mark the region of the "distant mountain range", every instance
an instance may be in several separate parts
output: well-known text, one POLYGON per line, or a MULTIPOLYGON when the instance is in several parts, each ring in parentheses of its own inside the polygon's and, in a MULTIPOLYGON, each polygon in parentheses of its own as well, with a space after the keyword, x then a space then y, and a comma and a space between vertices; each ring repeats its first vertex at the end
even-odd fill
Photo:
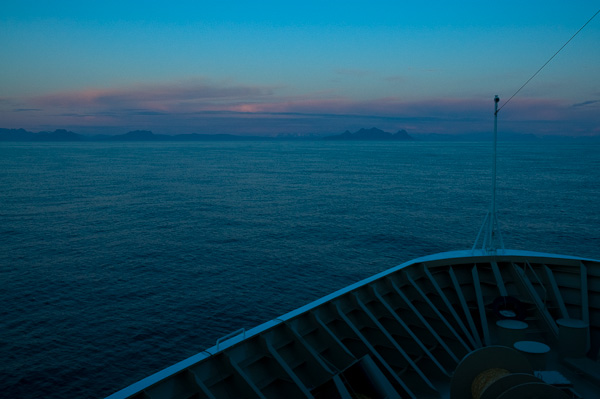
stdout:
POLYGON ((285 140, 319 139, 330 140, 355 140, 401 141, 414 140, 406 131, 402 130, 392 134, 376 128, 362 129, 354 133, 347 131, 339 135, 320 137, 311 136, 307 137, 292 137, 288 136, 278 137, 252 136, 244 136, 224 134, 190 134, 168 135, 155 134, 146 130, 138 130, 119 135, 103 135, 87 136, 61 129, 50 132, 43 132, 35 133, 21 129, 0 129, 0 141, 43 142, 54 141, 58 142, 67 141, 108 141, 113 142, 136 141, 228 141, 285 140))
MULTIPOLYGON (((545 143, 600 143, 600 135, 592 136, 557 136, 551 135, 541 136, 537 136, 533 134, 528 134, 504 132, 498 132, 498 142, 529 142, 534 143, 538 142, 545 143)), ((456 134, 458 135, 429 133, 423 134, 411 134, 416 141, 439 142, 488 142, 493 140, 493 136, 491 132, 482 132, 480 133, 456 134)))
MULTIPOLYGON (((403 129, 393 134, 374 127, 369 129, 363 128, 353 133, 348 130, 341 134, 326 136, 291 136, 287 135, 278 137, 256 136, 246 136, 226 134, 189 134, 167 135, 158 134, 145 130, 138 130, 119 135, 103 135, 87 136, 63 129, 58 129, 52 132, 45 131, 36 133, 21 129, 6 129, 0 128, 0 141, 23 142, 86 142, 90 141, 117 142, 148 142, 171 141, 187 142, 196 141, 261 141, 284 140, 317 140, 340 141, 422 141, 471 142, 492 141, 492 136, 491 132, 473 133, 461 135, 439 134, 432 133, 428 134, 409 134, 403 129)), ((538 137, 532 134, 500 133, 498 141, 541 142, 585 142, 600 143, 600 135, 579 137, 561 136, 550 136, 538 137)))
POLYGON ((339 135, 329 136, 323 138, 326 140, 365 141, 365 140, 374 141, 408 141, 415 140, 405 130, 401 130, 396 133, 389 133, 377 128, 365 129, 363 128, 354 133, 347 130, 343 133, 339 135))
POLYGON ((99 135, 89 136, 83 135, 62 129, 58 129, 52 132, 43 132, 35 133, 27 131, 23 129, 0 129, 0 141, 35 142, 46 142, 79 141, 83 142, 90 141, 123 142, 126 141, 142 141, 146 142, 163 141, 238 141, 269 140, 273 138, 258 136, 240 136, 225 134, 190 134, 168 135, 155 134, 151 131, 141 130, 131 131, 127 133, 119 135, 99 135))

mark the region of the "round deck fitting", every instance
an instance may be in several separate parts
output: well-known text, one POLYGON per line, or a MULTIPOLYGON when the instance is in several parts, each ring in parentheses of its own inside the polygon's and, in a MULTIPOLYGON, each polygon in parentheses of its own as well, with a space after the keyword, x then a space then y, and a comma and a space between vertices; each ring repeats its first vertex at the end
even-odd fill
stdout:
POLYGON ((559 351, 562 357, 584 357, 589 347, 589 341, 588 337, 589 333, 589 324, 582 320, 563 318, 556 321, 559 328, 559 351))
POLYGON ((451 382, 450 391, 450 399, 463 399, 472 397, 472 385, 475 379, 483 372, 490 369, 503 369, 510 373, 518 373, 533 374, 533 370, 528 360, 523 354, 512 348, 501 346, 490 346, 475 350, 464 357, 457 367, 451 382))
POLYGON ((498 328, 498 340, 500 345, 512 347, 515 342, 525 340, 525 334, 527 327, 528 329, 528 324, 522 321, 511 319, 504 319, 496 321, 496 324, 498 328))
POLYGON ((514 343, 513 347, 520 352, 522 352, 528 359, 532 367, 536 370, 545 370, 546 366, 546 356, 550 351, 550 347, 543 343, 535 341, 519 341, 514 343))
POLYGON ((497 399, 499 395, 500 395, 512 387, 526 383, 535 382, 543 382, 533 375, 529 374, 521 373, 515 373, 504 376, 500 378, 488 386, 481 394, 480 399, 497 399))

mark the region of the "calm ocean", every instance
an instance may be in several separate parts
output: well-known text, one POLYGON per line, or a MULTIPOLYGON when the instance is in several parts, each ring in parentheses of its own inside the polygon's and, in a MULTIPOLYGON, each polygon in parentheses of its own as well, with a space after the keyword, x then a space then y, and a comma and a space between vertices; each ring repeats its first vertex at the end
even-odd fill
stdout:
MULTIPOLYGON (((329 293, 417 256, 450 250, 470 248, 486 213, 490 194, 491 144, 463 143, 268 141, 262 142, 128 143, 0 143, 0 393, 5 398, 81 398, 105 396, 156 371, 213 345, 217 338, 238 329, 252 327, 329 293)), ((600 258, 600 145, 549 145, 500 143, 498 167, 499 217, 507 247, 600 258)))

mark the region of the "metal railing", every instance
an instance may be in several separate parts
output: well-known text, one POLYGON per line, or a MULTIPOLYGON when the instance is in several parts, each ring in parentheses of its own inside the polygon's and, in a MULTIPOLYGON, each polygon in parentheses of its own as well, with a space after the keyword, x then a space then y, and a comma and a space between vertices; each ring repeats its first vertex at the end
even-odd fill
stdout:
POLYGON ((220 338, 216 341, 216 347, 217 351, 219 350, 219 346, 221 342, 228 340, 236 336, 240 335, 242 332, 244 340, 246 337, 246 332, 245 328, 241 328, 241 329, 235 331, 224 336, 220 338))

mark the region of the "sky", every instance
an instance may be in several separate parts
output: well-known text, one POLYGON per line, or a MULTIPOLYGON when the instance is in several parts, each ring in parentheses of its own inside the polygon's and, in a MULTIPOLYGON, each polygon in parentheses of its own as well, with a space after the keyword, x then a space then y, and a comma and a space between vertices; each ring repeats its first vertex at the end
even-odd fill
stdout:
MULTIPOLYGON (((219 133, 262 135, 322 135, 375 127, 392 132, 405 128, 409 133, 489 133, 493 126, 493 95, 500 95, 500 106, 560 48, 600 7, 599 1, 465 1, 461 2, 347 1, 142 1, 78 1, 7 2, 0 13, 0 128, 24 128, 35 132, 63 128, 85 134, 120 134, 140 128, 162 134, 219 133)), ((581 136, 600 135, 600 16, 598 16, 499 112, 499 132, 581 136)))

